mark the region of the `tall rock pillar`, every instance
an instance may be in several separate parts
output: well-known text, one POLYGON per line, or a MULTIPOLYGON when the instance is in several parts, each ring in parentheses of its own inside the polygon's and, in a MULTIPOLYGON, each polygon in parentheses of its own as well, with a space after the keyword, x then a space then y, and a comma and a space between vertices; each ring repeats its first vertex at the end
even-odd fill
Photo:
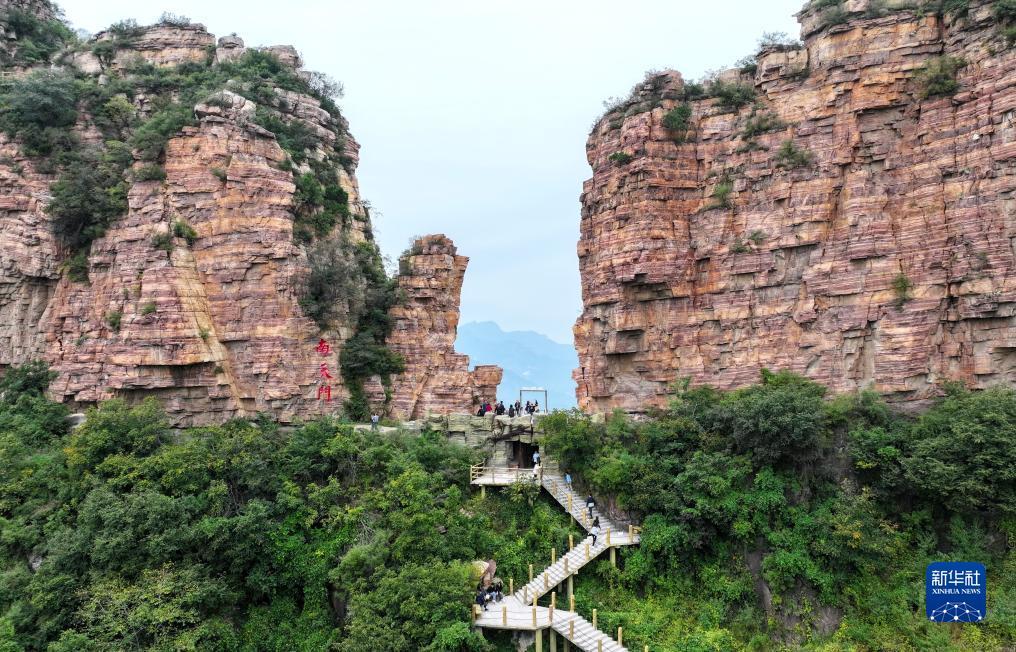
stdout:
POLYGON ((431 413, 472 413, 482 400, 494 401, 503 372, 498 366, 483 365, 470 372, 468 356, 454 352, 458 324, 461 288, 469 257, 458 255, 455 245, 445 235, 422 236, 400 260, 398 283, 402 300, 389 312, 395 324, 386 345, 405 360, 405 371, 393 379, 390 413, 394 419, 416 419, 431 413))

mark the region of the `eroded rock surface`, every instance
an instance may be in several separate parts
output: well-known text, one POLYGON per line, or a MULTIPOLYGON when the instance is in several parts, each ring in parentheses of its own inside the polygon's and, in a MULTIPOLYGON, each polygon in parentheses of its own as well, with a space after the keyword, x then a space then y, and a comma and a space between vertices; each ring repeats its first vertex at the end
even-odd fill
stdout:
POLYGON ((502 371, 499 367, 486 365, 469 371, 469 357, 455 352, 454 347, 457 331, 461 290, 468 257, 458 255, 455 245, 445 235, 429 235, 418 239, 400 261, 399 288, 404 300, 390 311, 394 324, 388 343, 389 348, 403 357, 406 366, 405 372, 393 378, 391 413, 397 419, 418 419, 433 414, 472 413, 483 399, 495 402, 497 385, 501 382, 502 371))
MULTIPOLYGON (((294 238, 295 177, 274 134, 254 123, 255 103, 227 90, 194 107, 197 126, 185 127, 168 141, 161 166, 166 180, 135 181, 128 192, 129 210, 92 243, 88 255, 88 282, 74 282, 65 271, 70 253, 54 235, 54 225, 46 210, 54 175, 41 172, 43 162, 23 155, 18 144, 0 136, 0 367, 44 358, 59 375, 50 390, 56 398, 81 407, 116 396, 135 401, 147 396, 159 397, 177 426, 211 422, 266 411, 286 421, 339 411, 346 394, 338 368, 342 345, 352 334, 354 325, 340 319, 325 333, 300 308, 301 279, 308 274, 306 247, 294 238), (332 375, 332 402, 317 400, 322 362, 332 375), (331 342, 331 351, 323 357, 315 348, 321 336, 331 342), (181 231, 179 224, 193 229, 193 235, 178 237, 181 231)), ((340 151, 344 158, 337 180, 349 198, 349 220, 336 228, 336 236, 355 243, 371 238, 369 221, 354 178, 358 147, 342 117, 334 117, 312 96, 280 89, 271 108, 287 121, 297 120, 318 137, 319 149, 308 153, 311 159, 340 151)), ((216 39, 199 25, 180 27, 152 26, 117 53, 113 66, 137 56, 162 67, 209 58, 216 39)), ((86 143, 97 139, 84 115, 77 130, 86 143)), ((281 51, 294 66, 299 61, 291 47, 281 51)), ((136 101, 144 112, 144 97, 136 101)), ((297 166, 295 175, 309 168, 297 166)))
POLYGON ((590 412, 665 404, 667 387, 680 377, 729 389, 757 381, 761 367, 794 370, 842 392, 871 386, 896 401, 914 405, 937 394, 942 381, 959 380, 974 388, 1016 381, 1016 49, 1006 47, 988 1, 973 0, 967 18, 937 17, 903 9, 867 18, 867 1, 848 2, 852 15, 847 23, 823 28, 813 12, 802 12, 804 48, 762 52, 753 79, 757 103, 729 112, 716 99, 692 100, 690 128, 683 144, 661 123, 666 113, 679 104, 684 82, 676 71, 650 77, 628 103, 602 117, 588 139, 587 154, 594 176, 584 184, 579 257, 585 310, 573 328, 581 366, 575 373, 579 405, 590 412), (919 70, 940 55, 964 59, 956 95, 923 98, 919 70), (772 113, 784 126, 750 137, 742 136, 750 118, 772 113), (799 166, 778 154, 788 140, 809 161, 799 166), (631 155, 630 163, 609 160, 616 151, 631 155))

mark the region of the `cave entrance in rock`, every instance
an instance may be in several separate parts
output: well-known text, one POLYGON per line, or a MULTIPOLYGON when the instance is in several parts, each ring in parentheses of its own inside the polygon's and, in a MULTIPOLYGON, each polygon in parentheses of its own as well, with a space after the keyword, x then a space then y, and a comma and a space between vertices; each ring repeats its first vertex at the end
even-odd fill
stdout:
POLYGON ((516 441, 512 441, 510 449, 511 458, 509 461, 509 466, 514 466, 522 468, 533 468, 533 463, 532 454, 538 450, 538 446, 530 442, 516 441))

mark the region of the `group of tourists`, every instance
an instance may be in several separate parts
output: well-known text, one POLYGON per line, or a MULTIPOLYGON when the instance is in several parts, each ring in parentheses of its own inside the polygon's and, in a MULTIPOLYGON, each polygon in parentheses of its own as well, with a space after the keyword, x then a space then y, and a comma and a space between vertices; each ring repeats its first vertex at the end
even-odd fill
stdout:
POLYGON ((486 612, 488 603, 495 602, 501 602, 503 598, 503 582, 499 578, 495 578, 488 587, 484 588, 482 584, 478 585, 475 600, 476 604, 481 607, 486 612))
POLYGON ((506 407, 502 400, 493 405, 488 401, 482 403, 477 411, 476 415, 482 417, 489 413, 492 413, 497 416, 506 415, 512 418, 525 414, 532 415, 540 411, 538 400, 534 402, 527 401, 523 407, 521 401, 517 401, 511 404, 506 407))

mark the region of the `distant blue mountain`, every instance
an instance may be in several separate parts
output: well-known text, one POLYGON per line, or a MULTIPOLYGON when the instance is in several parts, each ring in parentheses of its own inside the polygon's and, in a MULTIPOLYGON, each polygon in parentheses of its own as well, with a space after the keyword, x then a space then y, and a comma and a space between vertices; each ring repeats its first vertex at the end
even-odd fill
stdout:
POLYGON ((572 346, 558 343, 539 333, 528 331, 503 331, 495 322, 469 322, 459 326, 455 351, 469 355, 471 365, 484 364, 496 364, 504 369, 504 376, 498 391, 498 398, 506 403, 518 399, 520 387, 542 387, 548 390, 550 409, 565 409, 575 407, 575 384, 571 377, 572 370, 578 366, 577 354, 572 346))

